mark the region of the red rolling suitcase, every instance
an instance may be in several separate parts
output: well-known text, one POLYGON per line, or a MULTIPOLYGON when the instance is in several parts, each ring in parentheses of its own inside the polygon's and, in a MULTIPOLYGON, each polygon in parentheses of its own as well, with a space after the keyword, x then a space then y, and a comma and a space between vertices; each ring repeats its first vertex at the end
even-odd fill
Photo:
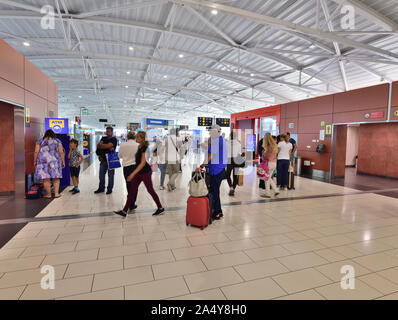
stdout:
POLYGON ((204 228, 208 226, 210 218, 210 212, 209 197, 189 197, 187 203, 186 220, 186 224, 194 226, 199 227, 203 230, 204 228))

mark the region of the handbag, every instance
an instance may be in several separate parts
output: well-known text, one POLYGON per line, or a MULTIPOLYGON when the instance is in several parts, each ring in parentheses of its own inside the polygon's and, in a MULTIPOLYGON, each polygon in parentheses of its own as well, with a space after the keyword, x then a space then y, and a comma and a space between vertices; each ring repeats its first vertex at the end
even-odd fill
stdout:
POLYGON ((258 166, 257 171, 257 177, 265 181, 268 181, 270 177, 268 165, 268 160, 265 154, 264 155, 262 161, 258 166))
POLYGON ((151 168, 153 172, 157 172, 159 168, 158 165, 158 161, 156 156, 153 156, 151 159, 151 168))
POLYGON ((122 167, 121 166, 120 160, 118 156, 118 152, 111 152, 106 154, 106 158, 108 165, 108 169, 111 170, 118 168, 122 167))
POLYGON ((195 197, 202 197, 207 196, 208 192, 209 193, 203 173, 196 173, 189 182, 188 186, 189 188, 189 192, 190 196, 195 197))

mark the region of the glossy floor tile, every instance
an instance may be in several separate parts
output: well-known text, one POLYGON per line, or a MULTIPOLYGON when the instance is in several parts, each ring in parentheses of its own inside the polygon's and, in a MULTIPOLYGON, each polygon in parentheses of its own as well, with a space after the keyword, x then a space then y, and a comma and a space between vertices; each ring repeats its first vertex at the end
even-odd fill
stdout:
POLYGON ((245 185, 237 189, 234 197, 228 196, 229 189, 225 181, 220 188, 224 217, 203 230, 185 225, 186 201, 188 194, 186 186, 190 177, 190 168, 186 166, 177 180, 177 191, 159 190, 159 172, 153 175, 154 185, 162 202, 167 209, 164 215, 153 218, 154 203, 142 185, 139 190, 136 212, 124 218, 112 214, 113 210, 121 208, 127 196, 121 170, 116 171, 114 192, 110 195, 92 193, 98 186, 98 163, 94 162, 81 175, 81 193, 73 196, 65 190, 60 198, 49 202, 35 218, 26 222, 0 250, 0 299, 81 299, 85 300, 136 299, 208 299, 213 300, 236 299, 318 300, 325 299, 398 299, 398 199, 383 196, 382 192, 373 193, 300 177, 296 178, 296 190, 281 192, 277 199, 265 200, 259 196, 258 183, 253 174, 245 177, 245 185), (55 273, 55 290, 42 290, 40 284, 43 275, 40 270, 45 266, 53 266, 55 273), (347 266, 352 267, 355 275, 355 290, 343 290, 341 284, 347 266))

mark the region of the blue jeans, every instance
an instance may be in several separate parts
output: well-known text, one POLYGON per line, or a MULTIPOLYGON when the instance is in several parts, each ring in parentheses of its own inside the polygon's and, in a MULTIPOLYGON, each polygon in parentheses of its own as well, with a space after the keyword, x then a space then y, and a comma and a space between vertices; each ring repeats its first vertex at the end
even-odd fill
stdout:
POLYGON ((106 161, 100 163, 100 167, 99 178, 100 182, 99 183, 99 189, 103 191, 105 190, 105 177, 107 171, 108 173, 108 186, 107 191, 111 192, 113 188, 114 184, 114 178, 115 170, 108 170, 108 165, 106 161))
POLYGON ((213 214, 212 218, 214 218, 217 214, 222 213, 221 205, 220 200, 220 187, 222 182, 225 177, 226 171, 225 173, 225 169, 223 169, 219 174, 215 175, 210 175, 210 193, 212 196, 214 205, 213 210, 213 214))
POLYGON ((158 165, 161 173, 160 180, 160 186, 164 187, 165 175, 166 177, 167 164, 160 164, 158 165))
POLYGON ((289 171, 290 161, 288 160, 277 160, 277 186, 283 187, 287 187, 288 186, 289 178, 289 171))

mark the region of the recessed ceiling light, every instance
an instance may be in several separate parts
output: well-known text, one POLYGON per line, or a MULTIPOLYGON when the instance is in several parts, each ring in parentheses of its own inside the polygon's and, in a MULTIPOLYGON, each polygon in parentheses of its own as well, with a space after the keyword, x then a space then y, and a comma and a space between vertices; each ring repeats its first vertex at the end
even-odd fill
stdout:
POLYGON ((169 77, 166 75, 163 76, 165 79, 169 77))
POLYGON ((215 9, 211 10, 211 12, 212 15, 217 15, 218 13, 219 12, 215 9))
POLYGON ((83 96, 79 96, 80 100, 82 97, 83 96))
POLYGON ((184 58, 184 55, 183 54, 179 54, 179 58, 184 58))
POLYGON ((254 74, 252 73, 249 75, 252 77, 254 77, 254 74))
POLYGON ((134 50, 134 47, 130 46, 129 45, 129 50, 132 51, 134 50))
POLYGON ((127 89, 130 87, 127 85, 124 87, 127 89))
POLYGON ((23 45, 27 47, 31 46, 30 45, 30 43, 28 42, 24 42, 23 45))
POLYGON ((129 71, 126 72, 128 75, 132 73, 129 71))

